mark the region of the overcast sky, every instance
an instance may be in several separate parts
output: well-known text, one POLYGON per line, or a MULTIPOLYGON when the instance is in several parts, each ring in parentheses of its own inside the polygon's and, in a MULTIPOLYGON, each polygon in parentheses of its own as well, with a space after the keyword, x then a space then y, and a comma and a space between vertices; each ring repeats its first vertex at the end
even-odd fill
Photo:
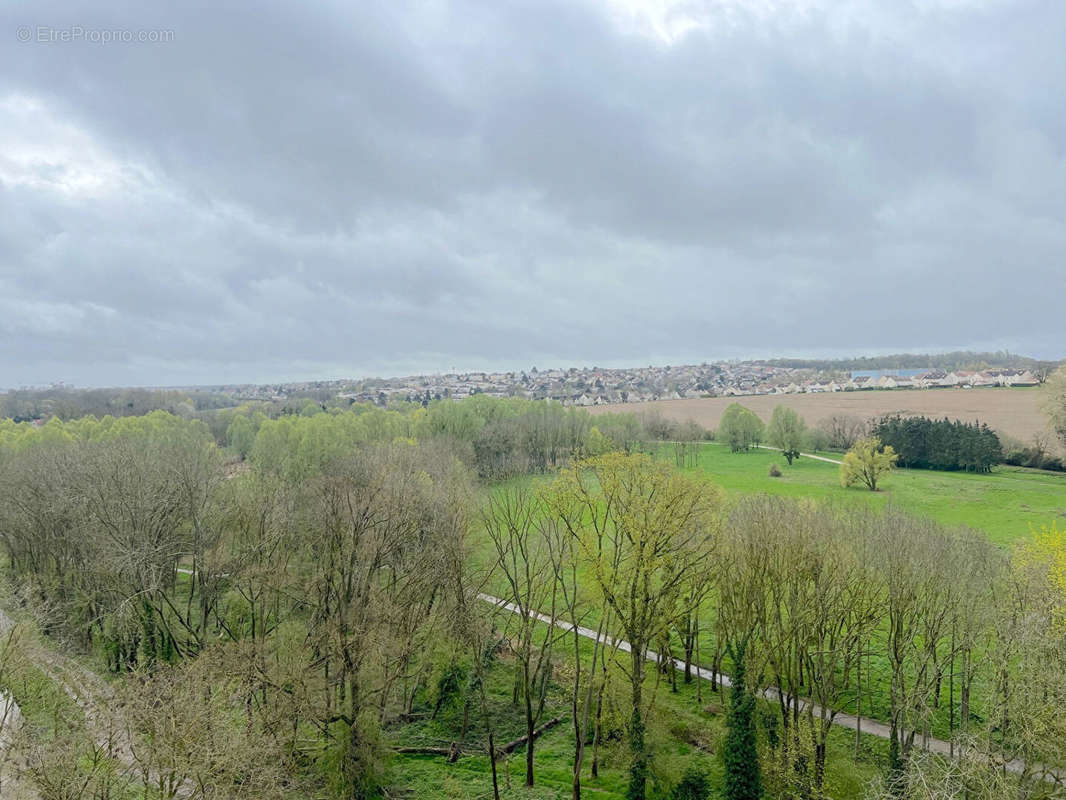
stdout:
POLYGON ((671 3, 666 0, 392 0, 333 3, 189 1, 154 10, 143 1, 35 2, 0 6, 0 387, 63 381, 84 385, 256 382, 448 370, 692 362, 727 357, 1002 348, 1042 357, 1066 356, 1066 5, 1060 0, 761 0, 671 3))

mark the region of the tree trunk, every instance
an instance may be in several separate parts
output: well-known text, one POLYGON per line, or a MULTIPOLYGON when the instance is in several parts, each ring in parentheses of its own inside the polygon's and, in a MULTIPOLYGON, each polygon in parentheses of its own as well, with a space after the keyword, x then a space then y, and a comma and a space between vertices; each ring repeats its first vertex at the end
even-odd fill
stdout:
POLYGON ((640 642, 634 640, 631 644, 631 719, 629 729, 631 760, 629 782, 626 796, 627 800, 646 800, 646 785, 648 768, 644 726, 642 693, 644 674, 644 649, 640 642))
POLYGON ((534 749, 535 719, 533 714, 532 701, 528 689, 525 694, 526 739, 526 773, 525 782, 527 787, 534 787, 534 749))
POLYGON ((603 702, 606 685, 606 675, 605 675, 597 694, 596 722, 594 727, 593 748, 593 758, 591 768, 591 776, 598 779, 598 771, 599 761, 598 756, 600 743, 602 739, 602 722, 603 702))

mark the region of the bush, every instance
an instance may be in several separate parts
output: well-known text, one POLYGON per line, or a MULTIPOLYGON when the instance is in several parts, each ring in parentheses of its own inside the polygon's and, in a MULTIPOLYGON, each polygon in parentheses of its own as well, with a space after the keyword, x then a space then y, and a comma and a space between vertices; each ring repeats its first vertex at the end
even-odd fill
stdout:
POLYGON ((1003 463, 1016 466, 1056 471, 1066 471, 1066 462, 1061 458, 1033 446, 1028 446, 1017 443, 1017 446, 1011 446, 1006 449, 1003 456, 1003 463))
POLYGON ((690 766, 684 772, 679 782, 674 788, 670 795, 671 800, 707 800, 710 796, 711 787, 707 774, 703 769, 697 766, 690 766))
POLYGON ((774 478, 781 477, 782 473, 776 463, 771 463, 769 470, 769 476, 774 478))

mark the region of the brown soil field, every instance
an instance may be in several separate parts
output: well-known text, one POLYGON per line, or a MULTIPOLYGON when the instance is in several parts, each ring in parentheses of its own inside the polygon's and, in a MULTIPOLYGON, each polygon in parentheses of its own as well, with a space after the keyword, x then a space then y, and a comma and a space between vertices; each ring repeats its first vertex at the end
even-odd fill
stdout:
POLYGON ((723 410, 733 402, 739 402, 768 422, 774 406, 781 405, 793 408, 812 426, 820 420, 841 413, 867 418, 896 413, 984 422, 997 431, 1029 443, 1036 434, 1049 434, 1046 418, 1040 409, 1041 393, 1033 388, 990 388, 969 389, 889 390, 804 394, 681 399, 588 407, 592 414, 623 411, 640 412, 656 410, 676 421, 693 420, 706 427, 716 430, 723 410))

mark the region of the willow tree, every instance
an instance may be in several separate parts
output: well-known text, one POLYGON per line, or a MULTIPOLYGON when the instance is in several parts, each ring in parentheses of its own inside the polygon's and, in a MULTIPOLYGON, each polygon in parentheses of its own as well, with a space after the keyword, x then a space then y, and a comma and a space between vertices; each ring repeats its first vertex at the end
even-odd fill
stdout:
POLYGON ((793 409, 780 405, 773 410, 767 432, 767 437, 770 445, 781 450, 790 466, 794 459, 800 457, 800 451, 806 444, 807 430, 806 421, 793 409))
POLYGON ((845 456, 840 468, 840 478, 842 486, 847 487, 860 483, 871 491, 876 491, 882 475, 886 474, 894 468, 899 457, 891 446, 885 446, 876 438, 865 438, 859 440, 845 456))
POLYGON ((628 799, 645 800, 650 755, 645 740, 645 714, 644 681, 649 646, 667 633, 684 612, 686 580, 707 565, 718 527, 721 492, 705 481, 685 475, 647 456, 612 453, 583 462, 563 471, 552 488, 549 501, 562 525, 573 536, 579 555, 621 634, 630 644, 630 661, 623 668, 629 683, 630 719, 628 732, 631 755, 628 799))

